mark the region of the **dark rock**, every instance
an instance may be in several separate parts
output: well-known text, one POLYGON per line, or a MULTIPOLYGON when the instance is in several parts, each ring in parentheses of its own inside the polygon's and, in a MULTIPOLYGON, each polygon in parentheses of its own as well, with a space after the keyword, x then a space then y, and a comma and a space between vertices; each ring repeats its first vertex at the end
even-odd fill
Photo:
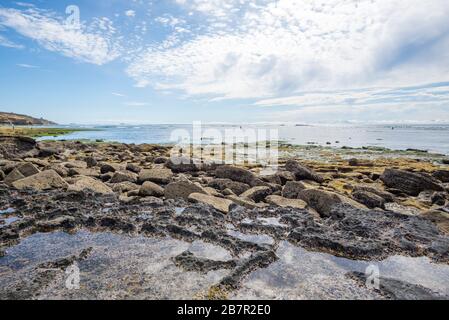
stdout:
POLYGON ((432 204, 435 204, 440 206, 444 206, 446 202, 446 193, 438 192, 436 192, 432 194, 431 199, 432 204))
POLYGON ((368 192, 376 195, 382 198, 387 202, 394 202, 394 195, 390 193, 371 186, 363 185, 355 185, 353 191, 355 192, 359 191, 364 192, 368 192))
POLYGON ((369 208, 378 208, 385 209, 385 200, 381 197, 373 193, 365 191, 357 191, 352 193, 352 197, 357 201, 365 205, 369 208))
POLYGON ((194 162, 191 158, 183 157, 171 157, 165 164, 167 168, 171 169, 173 172, 178 173, 193 172, 200 171, 200 165, 195 163, 194 162))
POLYGON ((449 183, 449 170, 437 170, 431 175, 435 178, 439 180, 444 183, 449 183))
POLYGON ((88 168, 90 168, 95 167, 98 163, 98 161, 93 157, 86 157, 85 160, 86 163, 88 168))
POLYGON ((258 186, 250 189, 241 194, 240 197, 250 199, 257 203, 257 202, 261 202, 265 200, 266 197, 272 194, 272 192, 271 188, 263 186, 258 186))
POLYGON ((233 181, 230 179, 222 179, 216 178, 218 179, 214 179, 207 185, 210 187, 223 191, 227 189, 232 190, 233 194, 239 195, 246 191, 250 189, 250 185, 241 182, 233 181))
POLYGON ((135 164, 131 163, 128 163, 126 167, 126 170, 130 171, 137 174, 143 169, 141 168, 135 164))
POLYGON ((390 188, 398 189, 407 194, 413 196, 418 196, 420 192, 427 190, 444 191, 444 189, 435 178, 422 174, 409 172, 407 171, 392 169, 386 169, 380 179, 390 188))
POLYGON ((250 171, 249 170, 233 166, 226 165, 220 167, 216 169, 215 174, 216 177, 219 178, 228 179, 239 182, 244 183, 248 185, 253 186, 253 183, 256 178, 254 174, 250 171))
POLYGON ((282 196, 289 199, 298 199, 299 194, 301 191, 306 189, 306 187, 302 182, 296 181, 288 181, 285 185, 282 191, 282 196))
POLYGON ((34 164, 30 163, 25 163, 18 166, 17 165, 17 170, 21 172, 25 177, 27 177, 31 176, 40 172, 39 170, 34 164))
POLYGON ((58 150, 54 148, 40 148, 39 150, 38 157, 43 158, 45 158, 53 156, 59 154, 59 150, 58 150))
MULTIPOLYGON (((445 300, 449 299, 449 297, 445 297, 431 290, 420 285, 413 284, 399 280, 381 277, 379 279, 379 292, 388 299, 399 300, 445 300)), ((358 272, 353 272, 347 275, 359 281, 361 285, 366 285, 368 280, 369 282, 368 275, 358 272)))
POLYGON ((116 170, 117 169, 113 166, 109 164, 103 164, 100 168, 100 170, 101 174, 105 174, 111 172, 115 172, 116 170))
POLYGON ((35 140, 31 138, 18 136, 0 136, 0 153, 5 159, 9 159, 25 157, 26 155, 35 151, 37 144, 35 140))
POLYGON ((310 180, 315 181, 321 184, 324 180, 324 178, 315 172, 311 169, 307 167, 302 165, 298 162, 294 160, 288 160, 285 166, 286 170, 292 172, 295 176, 297 180, 310 180))

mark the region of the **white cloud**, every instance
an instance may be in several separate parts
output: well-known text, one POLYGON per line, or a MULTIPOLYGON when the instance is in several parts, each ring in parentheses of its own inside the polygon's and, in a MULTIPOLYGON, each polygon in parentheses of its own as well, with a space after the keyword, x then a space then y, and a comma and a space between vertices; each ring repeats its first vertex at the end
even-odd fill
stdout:
POLYGON ((114 60, 120 55, 119 45, 113 40, 112 35, 115 31, 109 27, 104 22, 103 27, 107 30, 101 30, 98 26, 98 21, 95 21, 92 26, 88 26, 82 25, 79 30, 70 28, 66 26, 64 20, 47 11, 32 9, 28 9, 24 11, 13 9, 0 8, 0 26, 7 27, 13 29, 20 34, 36 41, 42 46, 48 50, 58 52, 68 57, 76 59, 85 62, 101 65, 114 60))
POLYGON ((39 66, 32 65, 28 64, 18 64, 16 65, 23 68, 34 69, 39 68, 39 66))
POLYGON ((24 47, 23 45, 17 44, 4 37, 1 34, 0 36, 0 46, 11 48, 19 49, 23 49, 24 47))
POLYGON ((201 32, 172 46, 152 46, 131 63, 126 72, 140 84, 144 83, 165 90, 179 90, 190 95, 209 95, 217 99, 275 97, 321 89, 330 90, 384 86, 400 86, 443 81, 449 73, 449 25, 446 20, 449 15, 449 3, 445 0, 399 0, 395 1, 365 0, 279 0, 277 4, 273 1, 213 0, 200 0, 184 1, 176 0, 179 5, 203 15, 208 23, 206 32, 201 32))
POLYGON ((129 17, 135 17, 136 13, 134 10, 127 10, 126 12, 125 10, 125 15, 129 17))
POLYGON ((120 93, 112 92, 112 95, 120 97, 125 97, 125 95, 120 93))

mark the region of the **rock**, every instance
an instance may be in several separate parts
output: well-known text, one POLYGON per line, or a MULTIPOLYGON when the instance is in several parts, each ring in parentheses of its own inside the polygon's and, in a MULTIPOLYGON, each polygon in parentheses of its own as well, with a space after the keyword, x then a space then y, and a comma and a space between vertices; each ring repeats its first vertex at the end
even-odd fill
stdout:
POLYGON ((269 183, 274 184, 282 185, 282 181, 279 175, 278 174, 274 174, 272 175, 264 176, 263 175, 262 180, 269 183))
POLYGON ((248 199, 239 197, 235 195, 229 195, 225 197, 232 201, 236 204, 243 207, 250 209, 258 208, 262 208, 263 207, 263 203, 256 203, 248 199))
POLYGON ((76 176, 80 176, 99 177, 99 173, 97 169, 95 168, 72 168, 68 169, 67 175, 71 177, 76 176))
POLYGON ((193 163, 192 159, 191 158, 183 157, 171 157, 165 164, 167 168, 171 169, 172 171, 176 173, 195 172, 200 170, 200 165, 198 164, 193 163))
POLYGON ((216 178, 230 179, 230 180, 239 182, 244 183, 248 185, 253 186, 253 182, 256 178, 254 174, 248 170, 242 168, 226 165, 220 167, 216 169, 215 174, 216 178))
POLYGON ((109 182, 112 183, 130 182, 134 183, 137 182, 138 178, 137 174, 130 172, 118 171, 120 172, 115 172, 109 182))
POLYGON ((250 185, 241 182, 233 181, 230 179, 223 179, 217 178, 219 179, 213 179, 207 186, 212 187, 222 191, 226 189, 230 189, 234 194, 239 195, 246 191, 250 189, 250 185))
POLYGON ((449 235, 449 213, 437 210, 433 210, 425 212, 420 216, 431 221, 437 225, 441 232, 445 233, 445 234, 449 235))
POLYGON ((139 196, 146 197, 153 196, 158 197, 162 197, 164 194, 164 189, 158 185, 152 182, 148 181, 147 181, 143 183, 143 184, 140 188, 139 192, 139 196))
POLYGON ((449 170, 438 170, 434 172, 433 172, 432 176, 437 179, 444 183, 449 183, 449 170))
MULTIPOLYGON (((381 277, 377 280, 379 280, 379 293, 388 299, 393 300, 403 300, 401 301, 411 300, 415 301, 422 300, 426 301, 435 300, 447 300, 448 298, 441 295, 440 294, 422 286, 395 279, 381 277)), ((371 280, 367 274, 359 272, 352 272, 347 275, 350 277, 356 278, 361 285, 366 285, 371 280)))
POLYGON ((6 185, 11 186, 12 186, 12 183, 19 180, 24 179, 25 177, 18 169, 14 169, 5 177, 4 182, 6 185))
POLYGON ((223 190, 222 193, 224 196, 235 195, 235 194, 231 189, 227 188, 223 190))
POLYGON ((18 166, 17 169, 26 177, 27 177, 31 176, 40 172, 40 171, 34 164, 30 163, 25 163, 23 164, 18 166))
POLYGON ((165 157, 158 157, 154 159, 154 163, 157 164, 166 164, 168 162, 169 158, 165 157))
POLYGON ((295 176, 297 180, 310 180, 315 181, 321 184, 324 180, 324 178, 315 172, 311 169, 307 167, 302 165, 298 162, 294 160, 288 160, 285 166, 286 170, 292 172, 295 176))
POLYGON ((137 165, 132 163, 128 163, 126 167, 126 170, 130 171, 134 173, 139 174, 142 169, 143 168, 141 168, 137 165))
POLYGON ((307 207, 307 203, 302 200, 298 199, 290 199, 279 196, 273 195, 266 197, 266 202, 273 205, 279 206, 285 208, 289 207, 292 208, 300 209, 304 209, 307 207))
POLYGON ((102 166, 101 164, 100 170, 101 174, 105 174, 111 172, 115 172, 116 170, 116 168, 110 164, 103 164, 102 166))
POLYGON ((276 175, 280 178, 281 182, 281 185, 285 185, 287 182, 291 181, 295 181, 295 176, 292 172, 286 171, 279 171, 276 175))
POLYGON ((394 195, 390 193, 371 186, 360 185, 356 185, 355 187, 354 185, 353 191, 357 192, 358 191, 367 192, 372 193, 382 198, 387 202, 393 202, 394 200, 394 195))
POLYGON ((436 192, 431 195, 431 199, 430 199, 432 204, 435 204, 440 206, 444 206, 446 202, 446 193, 442 192, 436 192))
POLYGON ((40 148, 38 155, 38 157, 42 158, 46 158, 54 156, 59 154, 59 150, 58 150, 54 148, 40 148))
POLYGON ((386 169, 380 179, 384 182, 384 184, 390 188, 396 189, 400 190, 405 193, 412 196, 418 196, 421 191, 429 190, 440 191, 444 191, 444 189, 435 178, 422 174, 414 173, 406 171, 393 169, 386 169))
POLYGON ((186 200, 188 200, 190 194, 195 193, 200 193, 207 194, 207 192, 203 190, 203 188, 199 185, 186 180, 175 182, 174 182, 167 185, 164 192, 166 198, 169 199, 175 199, 182 198, 186 200))
POLYGON ((298 199, 299 193, 307 188, 302 182, 296 181, 288 181, 285 185, 282 191, 282 196, 289 199, 298 199))
POLYGON ((203 188, 207 193, 207 194, 217 197, 222 197, 220 198, 224 197, 214 188, 210 187, 205 187, 203 188))
POLYGON ((348 161, 349 166, 357 166, 370 167, 374 166, 373 162, 372 162, 368 160, 362 160, 353 158, 348 161))
POLYGON ((321 217, 329 217, 332 211, 333 207, 343 204, 347 204, 353 207, 358 208, 365 208, 364 206, 353 200, 344 196, 328 191, 317 189, 307 189, 299 192, 299 198, 307 203, 311 207, 319 213, 321 217))
POLYGON ((48 170, 39 173, 35 175, 13 182, 12 186, 17 189, 22 190, 30 188, 36 191, 40 191, 52 189, 68 189, 68 184, 53 170, 48 170))
POLYGON ((114 184, 112 188, 113 191, 119 193, 126 193, 133 190, 137 190, 140 189, 140 186, 134 183, 127 181, 126 182, 118 183, 119 184, 114 184))
POLYGON ((365 191, 357 191, 352 193, 352 197, 357 201, 372 209, 374 208, 378 208, 385 209, 385 199, 373 193, 365 191))
POLYGON ((0 136, 0 155, 2 155, 4 159, 9 159, 25 157, 28 154, 36 151, 36 146, 37 144, 35 140, 31 138, 18 136, 0 136))
POLYGON ((102 182, 93 178, 85 176, 76 179, 76 182, 68 187, 68 191, 81 192, 86 190, 91 191, 97 194, 102 194, 106 195, 115 193, 113 191, 113 190, 102 182))
POLYGON ((90 168, 95 167, 98 163, 98 161, 93 157, 86 157, 85 160, 86 163, 88 168, 90 168))
POLYGON ((215 209, 225 214, 229 213, 229 212, 235 204, 231 200, 215 197, 210 195, 206 195, 201 193, 193 193, 189 195, 188 200, 190 201, 203 203, 211 206, 215 209))
POLYGON ((272 194, 272 190, 268 187, 261 186, 259 187, 254 187, 241 194, 240 197, 250 199, 256 202, 260 202, 264 201, 267 196, 272 194))
POLYGON ((139 178, 138 179, 140 183, 144 182, 149 181, 157 183, 167 184, 171 182, 174 175, 173 174, 172 170, 165 168, 155 168, 151 169, 146 169, 142 170, 139 174, 139 178))
POLYGON ((3 181, 5 178, 6 177, 4 172, 1 170, 0 171, 0 181, 3 181))

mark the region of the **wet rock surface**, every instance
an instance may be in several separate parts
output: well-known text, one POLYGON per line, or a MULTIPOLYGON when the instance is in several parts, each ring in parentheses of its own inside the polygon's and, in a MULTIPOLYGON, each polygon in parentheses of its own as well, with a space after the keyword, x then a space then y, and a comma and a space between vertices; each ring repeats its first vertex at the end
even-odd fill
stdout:
POLYGON ((435 178, 445 179, 440 167, 425 166, 421 174, 398 169, 392 173, 388 167, 360 161, 354 166, 287 161, 276 174, 262 176, 257 168, 187 164, 170 161, 166 146, 104 144, 94 145, 72 142, 38 144, 39 149, 54 149, 54 153, 11 160, 0 160, 0 170, 6 174, 0 187, 0 299, 78 299, 168 299, 172 298, 193 299, 257 298, 278 299, 338 298, 373 299, 438 299, 449 295, 449 248, 447 207, 448 193, 435 178), (373 290, 363 285, 364 267, 371 263, 383 264, 395 258, 398 266, 381 275, 381 290, 373 290), (81 287, 75 291, 66 289, 67 269, 76 263, 80 269, 81 287), (428 270, 415 279, 411 276, 418 268, 408 274, 392 271, 402 268, 407 269, 408 263, 428 270), (6 180, 10 174, 16 175, 13 182, 6 180), (418 186, 418 177, 425 182, 418 186))

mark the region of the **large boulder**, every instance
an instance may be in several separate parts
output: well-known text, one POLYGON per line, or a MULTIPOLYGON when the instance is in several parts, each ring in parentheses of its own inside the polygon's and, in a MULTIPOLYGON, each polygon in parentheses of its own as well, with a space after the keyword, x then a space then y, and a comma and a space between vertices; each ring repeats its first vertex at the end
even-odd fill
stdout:
POLYGON ((20 165, 16 168, 26 177, 27 177, 31 176, 40 172, 40 171, 34 164, 30 163, 25 163, 20 165))
POLYGON ((48 170, 39 173, 35 175, 13 182, 12 185, 15 188, 21 190, 28 189, 32 189, 36 191, 40 191, 54 189, 68 189, 68 184, 53 170, 48 170))
POLYGON ((352 193, 352 196, 356 201, 361 203, 372 209, 374 208, 378 208, 385 209, 385 205, 386 201, 381 197, 373 193, 365 191, 357 191, 352 193))
POLYGON ((246 191, 250 189, 250 185, 241 182, 233 181, 230 179, 224 179, 216 178, 218 179, 213 179, 207 186, 212 187, 222 191, 226 189, 230 189, 234 194, 239 195, 246 191))
POLYGON ((286 170, 292 172, 295 176, 297 180, 310 180, 315 181, 321 184, 324 180, 324 178, 320 175, 315 172, 311 169, 306 166, 302 165, 298 162, 294 160, 288 160, 285 166, 286 170))
POLYGON ((108 186, 102 182, 98 180, 91 177, 84 176, 82 177, 78 177, 73 184, 68 187, 68 191, 82 192, 83 191, 91 191, 98 194, 102 194, 107 195, 112 194, 114 193, 112 189, 108 186))
POLYGON ((254 182, 256 179, 255 175, 250 171, 243 168, 236 167, 234 166, 227 165, 219 167, 215 171, 215 176, 218 178, 228 179, 239 182, 244 183, 251 186, 254 186, 254 182))
POLYGON ((433 210, 432 210, 422 214, 421 216, 433 222, 437 225, 441 232, 446 233, 444 234, 449 235, 449 213, 441 211, 433 210))
POLYGON ((215 209, 225 214, 229 213, 229 212, 235 204, 231 200, 215 197, 210 195, 206 195, 201 193, 193 193, 189 195, 188 200, 193 202, 197 202, 209 205, 213 207, 215 209))
POLYGON ((255 202, 260 202, 264 201, 266 197, 272 194, 272 191, 270 187, 260 186, 256 187, 254 187, 241 194, 240 197, 250 199, 255 202))
POLYGON ((35 140, 31 138, 19 136, 8 136, 2 135, 0 138, 0 154, 3 158, 8 159, 25 157, 28 155, 32 155, 35 151, 37 154, 37 144, 35 140))
POLYGON ((286 208, 304 209, 307 207, 307 203, 305 201, 298 199, 290 199, 275 195, 271 195, 266 198, 267 203, 281 207, 286 208))
POLYGON ((391 169, 386 169, 383 174, 380 178, 384 183, 387 187, 399 190, 404 193, 413 196, 418 196, 420 192, 427 190, 444 191, 444 188, 440 185, 438 180, 428 175, 410 172, 401 170, 391 169))
POLYGON ((289 199, 298 199, 299 193, 307 188, 302 182, 298 181, 288 181, 283 188, 282 192, 282 196, 289 199))
POLYGON ((186 200, 188 200, 190 194, 194 193, 198 193, 207 194, 207 192, 198 184, 185 180, 182 181, 174 182, 167 185, 164 191, 164 194, 167 199, 175 199, 182 198, 186 200))
POLYGON ((4 182, 5 184, 9 186, 12 186, 12 183, 18 180, 24 179, 25 177, 18 169, 14 169, 5 177, 4 182))
POLYGON ((380 197, 386 201, 387 202, 393 202, 395 198, 393 194, 382 190, 373 186, 363 185, 355 185, 353 189, 354 192, 359 192, 357 191, 364 192, 368 192, 376 195, 380 197))
POLYGON ((143 182, 149 181, 157 183, 167 184, 170 183, 173 177, 173 173, 171 169, 163 168, 154 168, 150 169, 143 169, 145 170, 140 171, 138 179, 140 183, 145 183, 143 182))
POLYGON ((330 217, 333 207, 343 204, 347 204, 357 208, 366 208, 361 204, 347 197, 332 192, 319 189, 307 189, 300 192, 299 198, 307 203, 310 207, 314 209, 319 213, 321 217, 330 217))
POLYGON ((146 197, 154 196, 155 197, 162 197, 164 194, 164 189, 158 185, 152 182, 148 181, 147 181, 143 183, 143 184, 140 188, 139 192, 139 196, 146 197))

